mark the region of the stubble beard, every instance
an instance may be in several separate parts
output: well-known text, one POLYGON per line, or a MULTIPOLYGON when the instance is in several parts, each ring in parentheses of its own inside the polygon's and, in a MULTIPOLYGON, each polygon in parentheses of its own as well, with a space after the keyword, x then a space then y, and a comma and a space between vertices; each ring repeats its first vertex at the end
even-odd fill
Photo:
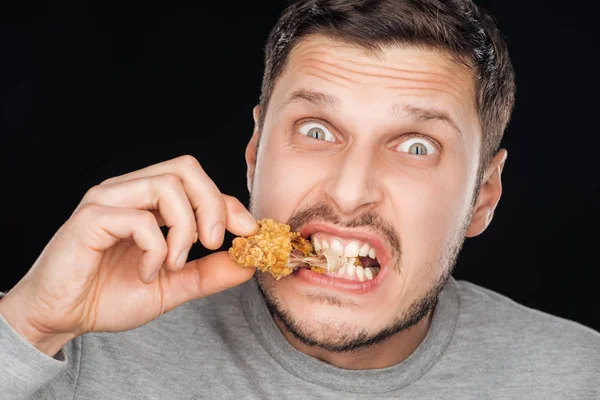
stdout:
MULTIPOLYGON (((270 313, 290 334, 307 347, 319 348, 332 353, 354 353, 384 342, 391 337, 412 327, 431 314, 435 309, 439 296, 449 279, 457 261, 473 211, 473 206, 463 221, 460 228, 453 237, 448 239, 440 255, 430 270, 441 272, 425 293, 404 310, 399 311, 391 323, 376 331, 370 331, 363 327, 350 324, 340 320, 326 323, 319 321, 304 322, 295 317, 277 295, 276 281, 269 279, 259 271, 254 275, 255 283, 270 313)), ((348 222, 341 222, 328 205, 320 204, 294 214, 288 222, 293 229, 309 221, 316 220, 340 224, 344 226, 377 226, 382 235, 397 246, 393 257, 395 264, 390 267, 396 271, 400 271, 401 248, 399 239, 391 227, 376 214, 367 214, 348 222)), ((336 298, 331 296, 328 300, 330 305, 345 306, 336 298)), ((251 211, 256 215, 251 198, 251 211)))
MULTIPOLYGON (((253 278, 256 285, 272 317, 279 320, 285 329, 303 344, 309 347, 319 348, 334 353, 347 353, 358 352, 376 344, 382 343, 391 337, 414 326, 435 310, 440 294, 446 285, 455 266, 466 237, 469 226, 476 207, 476 203, 480 193, 485 170, 479 164, 475 182, 475 187, 472 193, 469 209, 460 226, 453 237, 448 238, 442 252, 435 264, 438 271, 442 271, 438 279, 433 282, 430 287, 422 297, 416 300, 404 311, 399 312, 391 323, 376 332, 370 332, 363 327, 349 326, 343 322, 335 324, 320 324, 318 328, 312 328, 295 318, 275 294, 276 289, 272 278, 268 281, 264 279, 264 273, 257 271, 253 278)), ((394 231, 382 233, 394 242, 397 252, 393 258, 397 261, 393 267, 396 271, 400 270, 401 249, 399 239, 394 231)), ((319 205, 304 211, 304 215, 299 218, 297 212, 288 222, 292 224, 300 224, 307 221, 311 217, 322 217, 322 215, 311 214, 319 205)), ((374 220, 368 216, 360 218, 345 226, 356 226, 367 225, 374 220)), ((257 211, 254 197, 251 188, 250 193, 250 212, 257 218, 261 218, 257 211)), ((330 222, 340 222, 328 208, 325 213, 330 222)), ((255 176, 251 176, 252 188, 255 176)), ((382 220, 377 219, 381 226, 382 220)), ((383 226, 391 226, 383 223, 383 226)))

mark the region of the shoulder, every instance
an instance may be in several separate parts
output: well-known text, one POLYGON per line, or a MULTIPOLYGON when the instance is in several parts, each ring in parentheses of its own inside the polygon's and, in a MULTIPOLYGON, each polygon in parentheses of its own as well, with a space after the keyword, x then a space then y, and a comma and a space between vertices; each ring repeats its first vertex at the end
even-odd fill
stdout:
POLYGON ((501 294, 466 281, 456 281, 458 291, 460 311, 458 325, 465 335, 471 336, 472 340, 482 340, 490 343, 501 343, 505 352, 518 351, 522 356, 541 357, 546 362, 572 363, 579 368, 586 363, 600 372, 600 333, 579 323, 543 312, 520 304, 501 294))
POLYGON ((510 333, 510 336, 525 337, 534 336, 537 340, 541 339, 561 341, 565 340, 591 346, 600 351, 600 333, 577 322, 563 318, 519 304, 506 296, 470 282, 460 280, 456 282, 458 288, 461 316, 475 323, 482 324, 493 327, 496 331, 510 333))

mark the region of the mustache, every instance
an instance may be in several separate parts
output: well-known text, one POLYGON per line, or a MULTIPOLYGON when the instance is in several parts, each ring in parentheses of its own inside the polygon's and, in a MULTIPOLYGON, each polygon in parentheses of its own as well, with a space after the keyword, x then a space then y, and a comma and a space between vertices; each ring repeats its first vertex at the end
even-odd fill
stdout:
POLYGON ((383 218, 380 214, 373 211, 366 212, 348 220, 343 220, 328 203, 319 203, 314 205, 306 207, 294 213, 287 222, 293 231, 298 231, 300 227, 311 222, 325 222, 348 228, 367 227, 386 239, 391 245, 392 256, 398 260, 401 255, 401 241, 398 234, 392 225, 383 218))

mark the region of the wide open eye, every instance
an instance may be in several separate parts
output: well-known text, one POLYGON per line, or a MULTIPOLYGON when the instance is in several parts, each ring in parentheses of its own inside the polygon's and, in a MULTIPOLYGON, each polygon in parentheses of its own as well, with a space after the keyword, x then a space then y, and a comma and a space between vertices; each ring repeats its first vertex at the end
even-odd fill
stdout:
POLYGON ((413 155, 422 156, 433 155, 437 153, 436 147, 427 139, 420 135, 414 136, 415 134, 410 139, 406 140, 400 144, 397 148, 398 151, 405 152, 413 155))
POLYGON ((299 133, 309 137, 313 139, 327 141, 331 142, 335 142, 335 138, 324 125, 319 123, 313 122, 309 122, 302 125, 299 129, 299 133))

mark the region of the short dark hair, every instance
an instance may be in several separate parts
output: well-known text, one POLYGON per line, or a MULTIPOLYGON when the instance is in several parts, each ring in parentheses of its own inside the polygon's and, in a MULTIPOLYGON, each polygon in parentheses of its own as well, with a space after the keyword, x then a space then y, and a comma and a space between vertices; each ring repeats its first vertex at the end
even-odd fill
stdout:
POLYGON ((480 177, 497 152, 505 130, 509 122, 514 104, 515 87, 514 74, 506 43, 490 14, 469 0, 299 0, 291 3, 283 12, 268 37, 265 49, 265 70, 261 89, 259 127, 262 132, 269 100, 278 77, 282 74, 291 51, 301 38, 315 34, 319 34, 377 52, 390 45, 413 46, 444 51, 457 61, 473 69, 476 82, 476 104, 483 135, 480 153, 479 172, 480 177))

